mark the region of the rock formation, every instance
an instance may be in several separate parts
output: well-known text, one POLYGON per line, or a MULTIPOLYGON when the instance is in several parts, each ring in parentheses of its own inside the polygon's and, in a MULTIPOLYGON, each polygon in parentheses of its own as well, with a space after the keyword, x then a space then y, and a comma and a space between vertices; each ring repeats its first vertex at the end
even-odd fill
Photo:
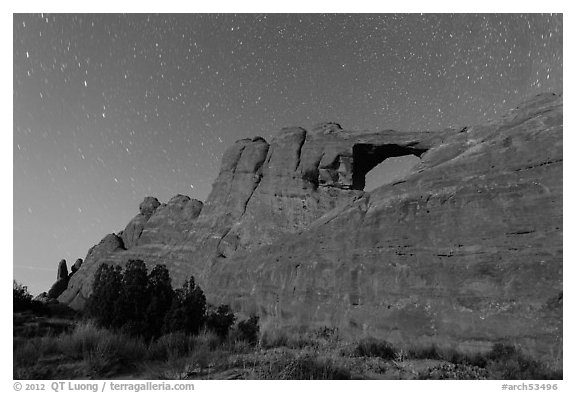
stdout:
POLYGON ((55 283, 51 287, 48 292, 47 296, 52 299, 58 298, 66 289, 68 285, 69 279, 69 275, 66 260, 62 259, 58 264, 57 273, 57 279, 55 283))
POLYGON ((83 262, 84 261, 80 258, 78 258, 73 265, 72 264, 70 275, 69 273, 69 278, 80 268, 83 262))
POLYGON ((230 303, 235 310, 248 314, 254 312, 277 326, 300 330, 333 325, 352 335, 369 335, 404 344, 430 343, 470 350, 488 349, 494 342, 509 341, 542 358, 562 361, 562 97, 546 93, 529 100, 497 120, 465 129, 421 132, 352 132, 335 123, 323 123, 309 131, 299 127, 285 128, 270 143, 259 137, 240 140, 224 153, 220 173, 205 204, 178 194, 165 205, 147 197, 139 213, 119 236, 109 235, 91 250, 58 300, 81 309, 91 291, 91 277, 102 262, 124 265, 130 258, 140 258, 150 265, 166 263, 177 286, 192 273, 213 303, 230 303), (403 178, 365 193, 365 174, 387 158, 413 154, 422 160, 403 178))

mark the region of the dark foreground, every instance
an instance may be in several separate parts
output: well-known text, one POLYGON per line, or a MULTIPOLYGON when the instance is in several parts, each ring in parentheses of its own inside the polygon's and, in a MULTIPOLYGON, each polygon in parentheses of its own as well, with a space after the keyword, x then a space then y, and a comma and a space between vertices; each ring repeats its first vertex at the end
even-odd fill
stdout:
POLYGON ((396 348, 386 342, 368 338, 355 342, 342 339, 336 330, 328 328, 305 334, 286 334, 263 326, 257 343, 235 340, 233 332, 224 340, 207 331, 195 336, 173 333, 149 342, 98 327, 88 320, 79 321, 73 316, 44 317, 26 313, 14 313, 14 379, 258 379, 562 379, 562 372, 525 356, 511 345, 497 344, 491 351, 483 354, 463 354, 449 349, 429 348, 396 348))

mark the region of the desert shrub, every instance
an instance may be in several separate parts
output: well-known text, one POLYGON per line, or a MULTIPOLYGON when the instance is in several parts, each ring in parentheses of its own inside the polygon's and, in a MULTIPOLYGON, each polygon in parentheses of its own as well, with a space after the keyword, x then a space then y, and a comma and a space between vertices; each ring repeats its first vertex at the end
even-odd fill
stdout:
POLYGON ((192 352, 195 346, 195 341, 193 337, 185 335, 183 332, 177 332, 164 335, 149 344, 148 351, 148 358, 151 360, 166 360, 173 359, 185 356, 192 352))
POLYGON ((165 333, 180 331, 191 334, 197 334, 205 323, 206 303, 206 298, 201 288, 195 284, 194 277, 192 276, 183 284, 182 288, 176 290, 171 307, 166 316, 163 329, 165 333))
POLYGON ((84 354, 84 359, 87 363, 88 370, 88 375, 93 376, 105 376, 109 374, 113 374, 130 369, 144 358, 147 352, 146 347, 142 339, 113 332, 106 332, 106 334, 101 335, 94 348, 84 354))
POLYGON ((415 347, 408 349, 407 353, 407 357, 413 359, 433 359, 438 360, 443 359, 436 345, 432 344, 432 345, 420 347, 415 347))
POLYGON ((284 331, 280 330, 270 329, 265 329, 261 336, 260 343, 261 347, 267 349, 271 348, 286 347, 288 346, 289 340, 287 335, 284 331))
POLYGON ((455 364, 484 368, 486 365, 486 357, 478 353, 466 353, 450 348, 439 348, 434 344, 426 346, 408 348, 406 357, 412 359, 424 359, 443 360, 455 364))
POLYGON ((219 336, 215 333, 208 330, 204 330, 194 337, 194 348, 197 349, 203 348, 209 351, 214 351, 221 345, 221 340, 219 336))
POLYGON ((236 332, 237 331, 233 331, 223 343, 221 346, 223 351, 230 353, 239 354, 252 352, 254 349, 254 344, 238 338, 236 332))
POLYGON ((62 353, 73 359, 82 359, 88 353, 95 350, 99 342, 105 340, 107 336, 113 334, 109 330, 100 328, 95 324, 89 321, 78 324, 70 334, 63 334, 58 337, 59 344, 58 345, 62 353))
POLYGON ((36 364, 38 360, 39 356, 39 344, 40 346, 39 338, 24 339, 24 338, 19 337, 13 339, 13 357, 14 367, 30 367, 36 364))
POLYGON ((335 364, 335 362, 331 359, 318 358, 310 354, 300 354, 293 358, 282 358, 272 363, 263 370, 263 375, 259 375, 263 379, 298 380, 340 380, 351 379, 350 371, 335 364))
POLYGON ((245 341, 252 345, 256 345, 258 341, 259 331, 259 324, 258 326, 259 316, 253 315, 247 320, 239 322, 237 328, 237 339, 241 341, 245 341))
POLYGON ((29 308, 32 301, 32 295, 28 291, 27 287, 19 283, 15 280, 13 280, 13 305, 14 311, 23 311, 29 308))
POLYGON ((314 331, 314 336, 319 339, 330 340, 337 340, 339 337, 338 327, 331 327, 325 326, 320 328, 319 328, 314 331))
MULTIPOLYGON (((60 353, 73 360, 81 360, 85 362, 87 375, 93 377, 104 376, 110 373, 116 373, 130 368, 144 358, 147 352, 146 347, 142 339, 128 336, 124 334, 99 327, 95 324, 90 321, 79 323, 70 334, 63 334, 55 338, 57 345, 53 351, 60 353)), ((44 353, 48 352, 45 348, 44 353)))
POLYGON ((364 339, 359 342, 354 352, 355 356, 366 357, 379 357, 386 360, 390 360, 395 359, 396 355, 396 350, 391 344, 386 341, 373 339, 374 338, 367 338, 369 339, 364 339))
POLYGON ((528 357, 521 352, 514 346, 508 344, 496 343, 491 350, 486 356, 487 360, 487 364, 486 368, 494 379, 507 379, 511 380, 522 379, 538 379, 542 380, 551 379, 562 379, 562 371, 552 370, 542 363, 528 357))
POLYGON ((418 373, 417 379, 436 380, 444 380, 448 379, 453 380, 482 380, 488 378, 488 372, 483 368, 466 364, 460 364, 444 363, 437 366, 429 368, 428 370, 418 373))
POLYGON ((221 305, 215 310, 210 311, 206 318, 206 327, 210 330, 217 334, 223 340, 228 334, 231 328, 234 323, 236 318, 233 313, 229 305, 221 305))

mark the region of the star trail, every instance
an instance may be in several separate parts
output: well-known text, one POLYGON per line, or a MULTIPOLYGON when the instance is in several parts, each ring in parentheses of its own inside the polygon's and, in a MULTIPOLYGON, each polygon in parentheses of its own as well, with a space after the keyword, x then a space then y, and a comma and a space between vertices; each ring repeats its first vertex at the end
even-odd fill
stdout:
POLYGON ((351 130, 431 130, 472 125, 498 116, 538 92, 563 92, 562 15, 550 14, 350 14, 162 14, 158 15, 80 14, 14 14, 13 23, 14 277, 36 293, 47 290, 55 278, 57 262, 63 257, 71 264, 107 233, 120 231, 138 211, 138 204, 149 194, 164 202, 179 193, 205 201, 217 173, 223 151, 237 139, 259 135, 268 140, 283 126, 301 126, 308 128, 321 121, 334 121, 351 130))

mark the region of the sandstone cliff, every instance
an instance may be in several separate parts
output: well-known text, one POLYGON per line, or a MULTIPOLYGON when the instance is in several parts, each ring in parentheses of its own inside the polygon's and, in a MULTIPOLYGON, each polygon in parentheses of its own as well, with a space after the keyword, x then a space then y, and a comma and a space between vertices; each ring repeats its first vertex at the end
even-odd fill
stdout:
POLYGON ((303 329, 328 325, 338 327, 344 332, 377 336, 399 343, 435 343, 466 349, 483 349, 500 340, 512 341, 528 351, 550 359, 562 359, 562 98, 551 94, 536 96, 496 121, 459 130, 431 132, 350 132, 333 123, 324 123, 309 131, 299 128, 285 128, 269 143, 259 137, 237 141, 223 156, 221 170, 205 204, 181 195, 138 214, 119 236, 109 235, 90 251, 59 300, 81 309, 91 290, 91 277, 100 262, 123 264, 130 258, 141 258, 149 264, 166 263, 177 285, 193 273, 213 302, 226 302, 244 313, 256 312, 275 326, 303 329), (412 154, 422 160, 405 178, 367 193, 363 191, 366 173, 387 158, 412 154))

